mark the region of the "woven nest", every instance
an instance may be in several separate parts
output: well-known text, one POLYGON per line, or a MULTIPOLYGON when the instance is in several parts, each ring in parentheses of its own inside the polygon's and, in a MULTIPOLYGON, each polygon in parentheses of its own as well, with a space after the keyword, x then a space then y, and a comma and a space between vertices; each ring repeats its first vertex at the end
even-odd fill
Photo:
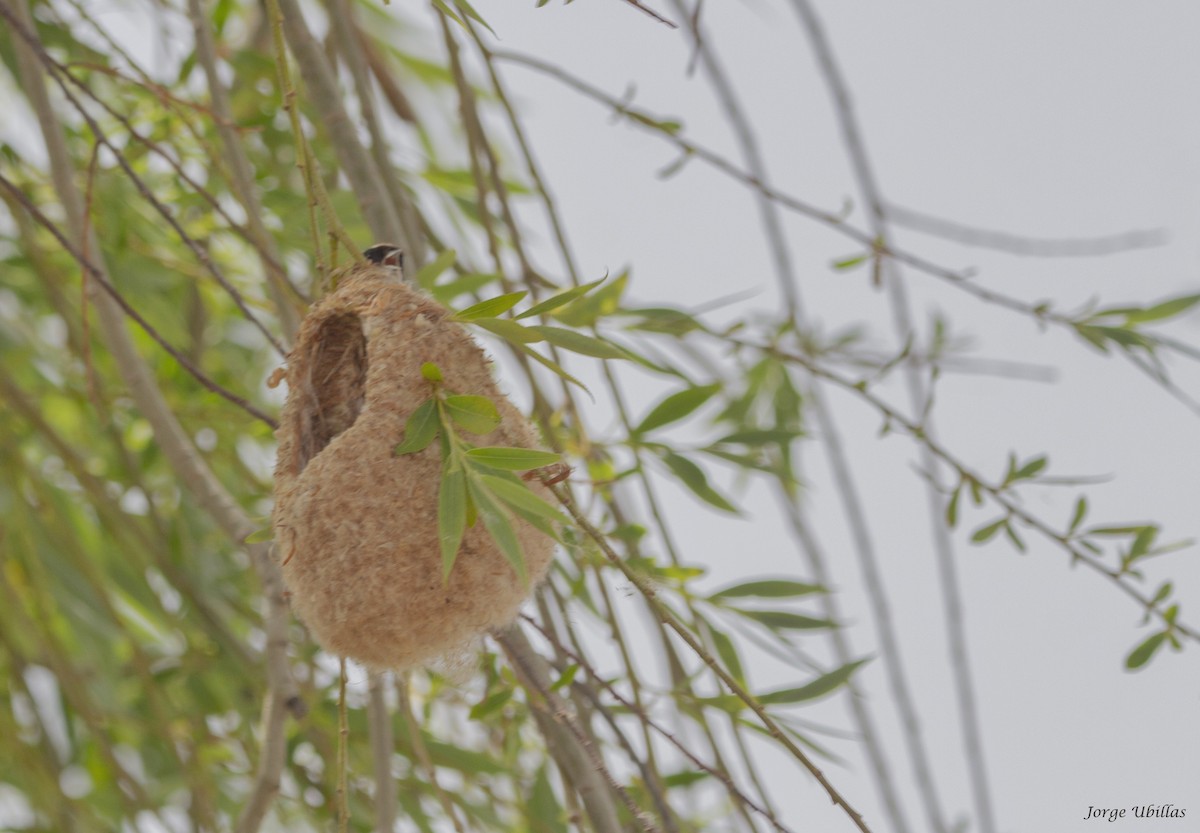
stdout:
POLYGON ((316 304, 305 319, 287 365, 288 396, 278 431, 274 524, 279 555, 293 608, 325 649, 377 668, 406 668, 464 649, 478 634, 511 621, 533 585, 543 577, 552 557, 553 541, 517 517, 512 524, 525 555, 530 584, 522 582, 479 522, 467 529, 448 583, 443 577, 437 526, 437 498, 441 475, 441 443, 435 442, 419 453, 395 456, 408 416, 432 393, 419 368, 430 361, 442 370, 446 390, 491 398, 503 418, 498 428, 486 436, 465 435, 474 445, 537 447, 533 427, 497 389, 484 353, 459 324, 447 320, 448 311, 416 290, 396 282, 387 268, 360 264, 343 276, 339 288, 316 304))

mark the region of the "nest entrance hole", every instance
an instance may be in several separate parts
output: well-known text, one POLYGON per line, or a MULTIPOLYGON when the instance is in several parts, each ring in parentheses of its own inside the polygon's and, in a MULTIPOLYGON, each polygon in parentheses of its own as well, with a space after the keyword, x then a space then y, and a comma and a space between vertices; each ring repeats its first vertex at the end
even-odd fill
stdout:
POLYGON ((361 318, 353 312, 340 312, 330 316, 322 323, 308 343, 304 362, 297 383, 304 398, 300 414, 297 474, 338 435, 353 425, 361 412, 364 402, 368 364, 367 345, 361 318))

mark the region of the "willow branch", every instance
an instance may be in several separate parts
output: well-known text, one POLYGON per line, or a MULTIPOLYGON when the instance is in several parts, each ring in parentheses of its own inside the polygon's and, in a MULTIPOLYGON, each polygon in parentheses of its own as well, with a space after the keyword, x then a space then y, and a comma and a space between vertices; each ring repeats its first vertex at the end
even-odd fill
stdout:
MULTIPOLYGON (((942 501, 934 479, 937 470, 931 449, 924 447, 919 452, 923 467, 932 475, 925 488, 935 555, 942 589, 943 609, 950 650, 950 663, 963 733, 966 762, 981 833, 994 833, 996 825, 986 771, 986 763, 966 637, 961 586, 958 579, 953 544, 942 520, 942 501)), ((793 6, 814 50, 819 68, 831 95, 853 172, 865 201, 872 236, 883 247, 889 246, 890 234, 884 201, 859 127, 848 87, 814 6, 809 0, 793 0, 793 6)), ((907 292, 900 270, 896 265, 886 284, 897 338, 900 344, 910 343, 914 330, 907 292)), ((947 830, 930 772, 918 772, 923 776, 918 782, 931 824, 935 831, 947 830)), ((918 368, 913 362, 904 362, 904 376, 912 408, 918 413, 928 399, 918 368)), ((927 420, 922 426, 931 436, 933 425, 927 420)))
POLYGON ((406 263, 416 268, 426 261, 426 246, 415 215, 416 209, 399 179, 389 154, 389 145, 375 105, 375 94, 371 84, 371 73, 363 44, 371 42, 369 37, 361 31, 357 21, 355 4, 349 0, 327 0, 331 24, 338 53, 350 72, 355 88, 361 116, 371 138, 370 155, 380 173, 385 192, 403 230, 403 238, 409 245, 405 250, 406 263))
POLYGON ((593 827, 597 833, 619 833, 623 830, 610 790, 617 792, 624 798, 634 819, 642 814, 611 777, 591 742, 569 716, 564 704, 550 689, 550 679, 544 661, 535 651, 519 628, 513 626, 495 635, 514 668, 530 690, 544 698, 548 706, 536 707, 531 702, 531 709, 546 740, 548 750, 580 796, 593 827))
POLYGON ((246 213, 249 230, 256 242, 262 268, 287 341, 292 342, 299 325, 299 315, 290 297, 294 291, 282 266, 278 248, 262 220, 264 210, 255 185, 253 169, 234 123, 228 93, 218 73, 216 48, 211 24, 203 8, 203 0, 188 0, 188 13, 193 27, 197 56, 206 78, 214 120, 229 171, 232 190, 246 213))
POLYGON ((285 36, 298 65, 308 91, 308 95, 328 132, 333 149, 357 199, 365 221, 378 242, 393 242, 406 251, 414 250, 414 242, 407 237, 398 216, 382 184, 382 175, 374 161, 364 148, 344 106, 342 93, 324 51, 307 26, 297 0, 278 0, 285 36))
POLYGON ((572 498, 560 487, 551 487, 552 491, 583 532, 596 543, 603 554, 637 589, 646 600, 657 619, 686 643, 696 656, 703 660, 731 692, 755 713, 769 735, 785 749, 815 778, 832 802, 840 807, 862 833, 871 833, 859 812, 844 798, 807 754, 802 751, 767 712, 760 702, 721 666, 680 619, 657 598, 658 592, 650 582, 626 563, 610 545, 605 535, 596 528, 578 508, 572 498))

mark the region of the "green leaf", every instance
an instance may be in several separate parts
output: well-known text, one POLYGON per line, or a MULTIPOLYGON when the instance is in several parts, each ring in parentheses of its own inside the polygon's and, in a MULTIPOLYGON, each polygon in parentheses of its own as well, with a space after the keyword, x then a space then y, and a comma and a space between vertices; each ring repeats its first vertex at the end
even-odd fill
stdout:
POLYGON ((482 488, 473 480, 468 480, 468 487, 485 527, 522 582, 527 584, 529 579, 524 554, 507 515, 488 491, 482 488))
POLYGON ((737 613, 758 622, 771 630, 802 630, 832 628, 836 627, 835 623, 828 619, 812 617, 785 611, 765 611, 736 609, 737 613))
POLYGON ((548 778, 545 766, 541 767, 528 794, 525 809, 528 833, 570 833, 565 811, 560 805, 548 778))
POLYGON ((1068 535, 1073 534, 1085 518, 1088 507, 1088 502, 1086 496, 1080 496, 1076 503, 1074 511, 1068 530, 1068 535))
POLYGON ((631 310, 624 310, 623 314, 631 316, 638 316, 639 320, 627 325, 626 328, 669 335, 680 336, 701 328, 700 324, 695 318, 681 310, 670 308, 639 308, 631 310))
POLYGON ((563 369, 560 365, 524 344, 514 342, 510 342, 521 352, 538 362, 566 381, 577 386, 591 397, 590 391, 581 381, 563 369))
POLYGON ((947 526, 953 529, 957 526, 959 500, 963 490, 961 481, 959 485, 960 486, 956 487, 947 505, 945 513, 945 518, 947 526))
POLYGON ((1125 667, 1130 670, 1139 668, 1147 663, 1159 649, 1168 636, 1168 631, 1163 631, 1153 635, 1132 650, 1125 660, 1125 667))
POLYGON ((552 505, 533 492, 526 484, 515 479, 511 480, 493 475, 481 474, 480 479, 483 485, 515 513, 536 527, 551 538, 558 538, 554 525, 569 525, 570 521, 552 505))
POLYGON ((445 0, 432 0, 433 4, 437 9, 460 25, 465 27, 462 20, 458 16, 446 3, 445 0))
POLYGON ((710 600, 714 600, 741 597, 780 598, 797 597, 814 593, 824 593, 828 590, 822 585, 779 579, 781 580, 759 580, 738 584, 721 590, 710 596, 710 600))
POLYGON ((696 769, 687 769, 665 776, 662 780, 663 785, 669 788, 680 787, 688 787, 705 778, 711 777, 709 773, 705 771, 696 769))
POLYGON ((561 461, 561 456, 555 453, 531 449, 512 447, 481 447, 468 450, 466 455, 472 460, 493 468, 511 471, 524 471, 544 467, 561 461))
POLYGON ((1007 519, 1003 518, 981 527, 973 533, 970 540, 974 543, 982 543, 988 541, 998 533, 1007 523, 1007 519))
POLYGON ((1128 314, 1128 320, 1132 323, 1144 323, 1164 319, 1178 315, 1190 309, 1200 302, 1200 294, 1194 294, 1175 298, 1162 302, 1144 310, 1133 311, 1128 314))
POLYGON ((253 544, 269 542, 273 539, 273 526, 268 525, 249 534, 243 539, 243 543, 248 544, 253 544))
POLYGON ((586 294, 604 282, 608 278, 606 277, 583 285, 571 288, 555 295, 535 305, 529 309, 515 316, 517 320, 547 313, 569 303, 586 294))
POLYGON ((444 381, 444 377, 438 366, 431 362, 424 362, 421 366, 420 371, 423 377, 430 382, 439 383, 444 381))
POLYGON ((737 650, 729 636, 723 632, 710 627, 709 632, 717 652, 725 668, 735 680, 744 686, 746 682, 743 668, 737 650))
POLYGON ((573 682, 579 670, 580 666, 574 663, 567 666, 555 682, 550 685, 550 691, 556 691, 568 686, 573 682))
POLYGON ((835 670, 827 673, 800 687, 779 690, 766 693, 756 698, 764 705, 779 705, 792 704, 814 699, 826 695, 846 683, 852 674, 868 660, 864 659, 846 664, 835 670))
POLYGON ((681 482, 696 495, 714 507, 733 514, 740 514, 739 509, 709 485, 707 478, 702 469, 692 461, 680 455, 667 451, 661 456, 664 462, 681 482))
POLYGON ((470 709, 469 718, 473 720, 480 720, 496 712, 512 699, 514 693, 512 689, 503 689, 489 695, 470 709))
POLYGON ((861 254, 852 256, 833 262, 832 266, 835 270, 844 271, 848 271, 868 261, 872 256, 871 252, 861 254))
POLYGON ((783 445, 803 436, 803 432, 786 429, 756 429, 734 432, 713 441, 713 445, 723 445, 736 444, 757 447, 773 443, 783 445))
POLYGON ((1031 478, 1035 476, 1045 468, 1048 463, 1048 458, 1044 455, 1036 458, 1026 463, 1012 474, 1008 482, 1031 478))
POLYGON ((495 30, 481 17, 467 0, 454 0, 455 4, 466 13, 468 17, 478 22, 490 32, 493 36, 497 36, 495 30))
POLYGON ((721 388, 721 384, 710 384, 710 385, 691 387, 668 396, 657 404, 633 430, 634 434, 640 435, 684 418, 692 413, 712 398, 721 388))
POLYGON ((561 348, 587 356, 604 359, 622 359, 627 358, 626 352, 615 345, 595 337, 573 330, 547 325, 537 325, 527 328, 542 336, 547 341, 561 348))
POLYGON ((501 417, 494 403, 488 397, 473 395, 452 395, 445 398, 445 404, 450 418, 466 431, 482 436, 489 434, 497 428, 501 422, 501 417))
POLYGON ((456 262, 456 251, 452 249, 445 249, 438 255, 436 259, 422 266, 416 273, 414 279, 417 285, 426 290, 432 289, 437 279, 456 262))
POLYGON ((626 271, 596 291, 578 299, 555 311, 553 317, 571 327, 582 327, 594 324, 600 317, 614 313, 620 308, 620 300, 628 282, 629 273, 626 271))
POLYGON ((522 345, 544 341, 544 336, 527 327, 521 325, 510 319, 496 318, 475 320, 473 324, 517 345, 522 345))
POLYGON ((451 467, 449 458, 443 469, 439 493, 438 516, 438 530, 443 569, 443 580, 447 582, 453 568, 466 527, 468 498, 465 473, 459 466, 451 467))
POLYGON ((403 441, 395 446, 394 455, 401 455, 419 452, 427 447, 437 434, 440 426, 433 398, 422 403, 409 417, 406 423, 403 441))
POLYGON ((485 318, 494 318, 510 309, 528 294, 525 290, 505 294, 480 302, 455 313, 453 318, 458 321, 472 321, 485 318))

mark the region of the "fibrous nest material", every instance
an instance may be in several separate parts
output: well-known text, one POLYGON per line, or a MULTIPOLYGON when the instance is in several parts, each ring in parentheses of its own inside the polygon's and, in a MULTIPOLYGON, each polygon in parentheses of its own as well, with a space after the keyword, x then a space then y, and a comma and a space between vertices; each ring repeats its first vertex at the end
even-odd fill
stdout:
POLYGON ((448 581, 444 579, 438 536, 437 510, 442 460, 438 441, 415 454, 394 455, 410 414, 432 394, 420 368, 431 361, 442 371, 446 391, 487 397, 495 403, 503 420, 488 436, 464 435, 473 445, 537 447, 535 432, 524 416, 498 391, 484 353, 446 309, 418 291, 395 281, 394 271, 368 263, 350 268, 335 291, 315 305, 304 321, 287 364, 288 397, 279 423, 273 523, 278 552, 293 608, 325 649, 377 668, 409 668, 461 650, 479 634, 512 621, 530 589, 546 574, 554 542, 519 518, 512 521, 525 558, 530 583, 522 582, 480 522, 467 529, 448 581))

